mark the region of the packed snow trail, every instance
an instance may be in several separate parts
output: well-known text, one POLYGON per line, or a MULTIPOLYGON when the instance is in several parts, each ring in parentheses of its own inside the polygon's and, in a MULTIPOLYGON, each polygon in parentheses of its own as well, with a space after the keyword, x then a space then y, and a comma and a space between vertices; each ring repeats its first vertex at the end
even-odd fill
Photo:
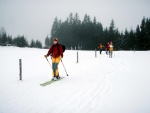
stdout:
POLYGON ((1 78, 0 87, 0 113, 66 113, 130 113, 150 113, 149 103, 150 105, 150 93, 149 89, 150 85, 150 73, 149 71, 150 63, 149 59, 150 55, 150 51, 144 52, 122 51, 115 52, 114 58, 109 58, 103 51, 102 55, 98 55, 96 59, 94 51, 79 51, 79 64, 76 63, 76 51, 65 51, 63 61, 69 76, 66 76, 63 66, 60 61, 59 67, 60 75, 66 77, 62 80, 57 82, 50 85, 46 87, 41 87, 39 84, 49 80, 52 72, 47 62, 43 56, 48 50, 36 49, 23 48, 9 47, 0 47, 0 59, 1 63, 0 68, 0 80, 1 78), (23 67, 23 81, 19 81, 19 61, 20 57, 22 59, 23 67))

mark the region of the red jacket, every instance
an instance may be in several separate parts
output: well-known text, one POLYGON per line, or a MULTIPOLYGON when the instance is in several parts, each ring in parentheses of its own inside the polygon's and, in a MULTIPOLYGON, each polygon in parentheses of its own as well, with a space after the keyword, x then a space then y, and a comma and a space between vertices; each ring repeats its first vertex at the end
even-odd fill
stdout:
POLYGON ((59 44, 53 44, 55 45, 51 46, 47 54, 48 56, 51 55, 52 55, 52 57, 56 58, 60 56, 64 57, 63 56, 63 49, 61 45, 59 44))
POLYGON ((106 48, 109 49, 110 49, 110 44, 107 44, 106 48))

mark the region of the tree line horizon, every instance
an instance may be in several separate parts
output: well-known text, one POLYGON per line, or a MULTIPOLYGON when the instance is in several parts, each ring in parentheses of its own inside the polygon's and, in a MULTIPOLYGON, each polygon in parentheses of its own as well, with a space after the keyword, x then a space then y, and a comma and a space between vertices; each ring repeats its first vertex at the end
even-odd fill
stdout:
POLYGON ((140 25, 137 25, 136 30, 134 30, 131 28, 128 32, 127 28, 123 31, 120 32, 116 26, 114 20, 112 19, 110 23, 110 26, 104 28, 101 22, 98 22, 95 16, 92 21, 90 17, 90 16, 86 14, 85 15, 83 20, 81 21, 78 14, 73 15, 73 13, 70 13, 69 17, 64 21, 62 21, 56 17, 53 23, 52 28, 50 34, 51 34, 49 39, 48 35, 45 40, 45 46, 49 47, 50 46, 53 44, 53 38, 56 37, 58 38, 59 42, 60 43, 66 46, 67 49, 74 49, 89 50, 93 50, 97 49, 98 45, 101 43, 105 46, 108 42, 112 41, 114 46, 116 50, 135 50, 133 49, 140 50, 150 50, 150 18, 147 18, 143 17, 143 18, 140 25))
MULTIPOLYGON (((115 48, 115 50, 135 50, 133 49, 140 50, 150 50, 150 18, 147 18, 143 17, 143 18, 140 25, 137 25, 136 30, 134 30, 131 28, 128 32, 127 28, 123 31, 120 32, 116 26, 114 20, 112 19, 109 27, 103 27, 102 23, 97 21, 95 16, 92 20, 89 15, 85 14, 85 15, 82 21, 80 19, 78 14, 73 15, 71 12, 69 16, 65 21, 61 21, 61 19, 55 18, 50 32, 50 37, 47 36, 45 39, 45 43, 44 48, 48 48, 53 45, 53 38, 57 37, 59 41, 59 43, 65 45, 68 50, 72 49, 87 50, 93 50, 97 49, 98 45, 101 43, 105 46, 108 42, 112 41, 115 48)), ((12 38, 12 36, 7 35, 6 31, 2 28, 1 27, 0 34, 0 45, 10 44, 13 45, 20 47, 42 48, 43 48, 42 43, 38 40, 31 40, 30 44, 24 36, 23 34, 22 36, 18 35, 17 37, 12 38)))
POLYGON ((0 46, 10 46, 25 47, 38 48, 42 48, 42 43, 38 40, 39 39, 35 40, 32 39, 30 43, 29 45, 29 43, 25 37, 24 35, 19 35, 13 38, 11 37, 13 36, 7 35, 7 34, 3 26, 0 30, 0 46))

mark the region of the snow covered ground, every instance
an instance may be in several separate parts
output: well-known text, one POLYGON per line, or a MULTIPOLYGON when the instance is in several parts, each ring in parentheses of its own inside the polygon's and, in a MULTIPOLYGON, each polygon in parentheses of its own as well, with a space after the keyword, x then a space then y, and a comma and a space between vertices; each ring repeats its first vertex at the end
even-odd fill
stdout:
POLYGON ((43 56, 47 53, 48 50, 40 49, 23 48, 11 47, 0 47, 0 113, 150 113, 150 69, 150 51, 139 51, 134 52, 132 51, 119 51, 115 52, 113 58, 108 58, 104 52, 100 56, 98 52, 97 58, 95 58, 95 51, 79 51, 79 64, 76 63, 76 51, 65 51, 64 55, 63 62, 69 75, 67 77, 61 62, 59 65, 60 75, 65 77, 65 79, 45 87, 41 87, 40 84, 49 80, 52 72, 47 61, 43 56), (19 81, 19 61, 20 57, 22 59, 23 67, 23 81, 19 81))

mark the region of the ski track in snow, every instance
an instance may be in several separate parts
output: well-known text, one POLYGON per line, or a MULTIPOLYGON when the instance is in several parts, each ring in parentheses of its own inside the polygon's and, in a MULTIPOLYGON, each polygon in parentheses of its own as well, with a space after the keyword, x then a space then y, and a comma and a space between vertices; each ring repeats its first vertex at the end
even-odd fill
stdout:
MULTIPOLYGON (((112 58, 108 58, 104 51, 100 56, 97 52, 97 57, 95 58, 95 51, 79 51, 79 64, 76 63, 76 51, 66 51, 64 55, 63 62, 69 75, 68 78, 60 61, 59 65, 60 75, 66 77, 62 80, 54 83, 45 87, 41 87, 40 84, 49 80, 51 76, 52 71, 47 62, 43 56, 49 50, 36 49, 9 47, 0 47, 0 58, 1 62, 0 69, 0 75, 1 79, 0 86, 0 113, 63 113, 111 113, 119 113, 123 111, 123 101, 120 105, 118 109, 115 109, 117 103, 112 103, 114 102, 113 98, 116 90, 117 90, 118 98, 121 99, 119 94, 122 94, 116 89, 123 84, 123 87, 125 87, 123 83, 121 83, 122 77, 128 81, 127 77, 132 77, 133 80, 136 76, 135 75, 131 76, 133 74, 130 72, 136 72, 136 69, 133 69, 133 66, 136 66, 136 61, 140 58, 142 59, 143 57, 136 57, 136 54, 140 56, 139 52, 125 51, 115 52, 112 58), (22 58, 23 62, 23 81, 19 81, 19 58, 22 58), (114 105, 114 108, 111 107, 114 105), (132 59, 135 58, 135 60, 132 59)), ((132 108, 128 110, 125 110, 129 113, 142 113, 140 112, 131 112, 132 108)), ((147 98, 150 93, 145 90, 142 92, 148 93, 147 98)), ((147 77, 147 71, 145 71, 145 77, 147 77)), ((150 86, 147 81, 147 87, 150 86)), ((148 113, 149 109, 144 112, 148 113)), ((144 54, 148 56, 150 56, 150 54, 144 54)), ((146 103, 150 103, 148 99, 146 103)), ((117 102, 120 100, 114 100, 117 102)), ((128 97, 131 99, 129 94, 128 97)), ((149 64, 146 65, 149 66, 149 64)))

